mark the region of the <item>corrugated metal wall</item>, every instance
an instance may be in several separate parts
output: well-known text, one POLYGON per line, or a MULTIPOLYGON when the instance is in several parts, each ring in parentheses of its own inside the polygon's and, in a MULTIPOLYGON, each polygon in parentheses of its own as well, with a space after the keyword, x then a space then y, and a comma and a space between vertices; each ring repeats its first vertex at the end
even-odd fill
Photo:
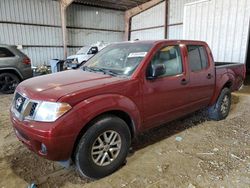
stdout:
POLYGON ((165 23, 165 2, 163 2, 159 4, 137 15, 133 17, 132 16, 131 24, 131 28, 130 39, 133 40, 137 39, 141 40, 158 39, 164 39, 165 37, 165 31, 164 27, 165 23))
POLYGON ((69 43, 70 48, 69 53, 74 53, 80 46, 89 45, 98 41, 111 42, 115 42, 122 41, 124 36, 124 26, 125 28, 124 15, 125 13, 121 11, 85 6, 77 4, 72 4, 67 11, 67 19, 69 43))
POLYGON ((60 21, 60 15, 59 2, 54 0, 5 0, 1 0, 0 3, 0 12, 1 20, 16 22, 21 22, 39 24, 55 25, 60 26, 61 22, 60 21))
MULTIPOLYGON (((27 54, 31 59, 34 66, 40 65, 48 62, 49 59, 56 58, 63 59, 63 48, 61 24, 60 11, 60 3, 56 0, 0 0, 0 43, 12 45, 23 45, 23 52, 27 54)), ((124 36, 124 12, 85 6, 78 4, 71 4, 67 10, 67 15, 68 45, 68 54, 72 54, 82 46, 91 44, 100 41, 111 42, 122 41, 124 36)))
POLYGON ((184 7, 186 3, 188 3, 197 1, 199 0, 169 0, 168 13, 168 29, 167 27, 168 33, 168 39, 182 39, 183 37, 183 25, 184 7))
MULTIPOLYGON (((145 39, 163 39, 165 38, 164 34, 165 14, 165 2, 162 3, 141 13, 133 17, 131 23, 131 40, 138 39, 142 40, 145 39), (158 28, 153 28, 155 27, 160 27, 158 28), (147 29, 147 28, 151 28, 152 29, 147 29)), ((198 1, 199 0, 169 0, 168 11, 168 25, 167 29, 168 35, 167 39, 182 39, 183 37, 183 23, 184 5, 191 2, 198 1)))
POLYGON ((58 1, 46 0, 0 0, 0 43, 8 44, 13 45, 23 45, 23 50, 32 60, 33 65, 47 63, 48 59, 55 58, 63 58, 62 41, 62 35, 60 27, 61 23, 60 18, 60 7, 58 1))
POLYGON ((203 40, 207 42, 210 46, 214 55, 215 61, 228 62, 237 62, 244 63, 246 53, 248 37, 249 26, 250 10, 250 0, 222 0, 218 1, 214 0, 209 0, 188 4, 185 6, 184 27, 184 38, 187 39, 203 40))

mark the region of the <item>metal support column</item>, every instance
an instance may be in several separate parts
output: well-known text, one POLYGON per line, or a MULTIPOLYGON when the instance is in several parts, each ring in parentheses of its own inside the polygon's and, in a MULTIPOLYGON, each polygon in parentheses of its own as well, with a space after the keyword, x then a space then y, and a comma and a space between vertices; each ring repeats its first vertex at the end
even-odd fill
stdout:
POLYGON ((165 39, 169 38, 168 37, 168 8, 169 0, 165 0, 165 18, 164 27, 164 31, 165 39))
POLYGON ((67 18, 66 17, 66 10, 69 5, 74 1, 72 0, 62 0, 60 1, 61 9, 61 18, 62 30, 63 42, 64 58, 65 60, 67 57, 67 46, 68 42, 67 33, 66 24, 67 26, 66 22, 67 18))

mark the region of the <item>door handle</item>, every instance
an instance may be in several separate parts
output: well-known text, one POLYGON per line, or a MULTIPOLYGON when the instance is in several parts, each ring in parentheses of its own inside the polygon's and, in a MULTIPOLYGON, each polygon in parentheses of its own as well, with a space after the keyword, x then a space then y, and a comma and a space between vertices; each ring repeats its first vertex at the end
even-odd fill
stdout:
POLYGON ((207 79, 211 79, 213 77, 210 73, 207 75, 207 79))
POLYGON ((184 77, 181 81, 181 85, 186 85, 188 82, 184 77))

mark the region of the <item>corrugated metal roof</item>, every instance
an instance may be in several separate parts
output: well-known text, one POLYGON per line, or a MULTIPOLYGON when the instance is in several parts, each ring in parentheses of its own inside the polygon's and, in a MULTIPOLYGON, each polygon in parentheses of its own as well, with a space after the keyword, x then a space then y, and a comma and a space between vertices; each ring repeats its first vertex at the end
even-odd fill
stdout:
POLYGON ((75 2, 80 3, 86 5, 101 7, 105 8, 109 8, 119 10, 127 10, 137 6, 146 2, 151 1, 149 0, 118 0, 120 1, 114 0, 75 0, 75 2))

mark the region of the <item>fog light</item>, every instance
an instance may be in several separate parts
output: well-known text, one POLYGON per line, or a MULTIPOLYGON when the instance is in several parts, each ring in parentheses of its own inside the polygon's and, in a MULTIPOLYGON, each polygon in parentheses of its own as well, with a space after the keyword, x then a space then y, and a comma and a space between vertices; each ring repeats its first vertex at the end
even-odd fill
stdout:
POLYGON ((41 145, 41 153, 46 154, 47 154, 47 148, 45 144, 43 142, 41 145))

